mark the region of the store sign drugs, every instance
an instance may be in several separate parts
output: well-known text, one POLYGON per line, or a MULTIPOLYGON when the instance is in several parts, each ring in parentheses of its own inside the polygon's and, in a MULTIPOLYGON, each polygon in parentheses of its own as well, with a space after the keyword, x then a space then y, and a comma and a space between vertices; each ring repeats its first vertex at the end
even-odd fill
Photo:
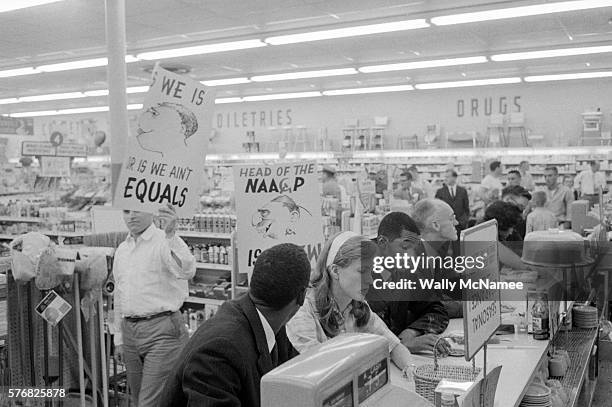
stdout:
POLYGON ((238 261, 239 271, 250 275, 258 255, 264 250, 280 243, 292 243, 304 247, 310 261, 314 264, 321 250, 323 240, 321 212, 321 202, 316 162, 300 162, 266 166, 240 165, 233 168, 237 217, 238 261))
POLYGON ((456 105, 456 114, 458 118, 467 117, 475 117, 490 116, 493 114, 499 114, 504 115, 511 112, 521 112, 521 96, 507 97, 503 96, 497 97, 488 96, 483 98, 458 99, 456 105))
POLYGON ((195 81, 173 73, 156 66, 153 73, 153 83, 146 97, 143 109, 138 119, 136 134, 129 137, 126 158, 122 167, 113 202, 116 208, 156 213, 160 207, 170 204, 174 206, 179 216, 190 217, 198 204, 200 180, 204 173, 204 161, 211 129, 211 123, 214 105, 214 92, 195 81))
MULTIPOLYGON (((466 287, 462 290, 463 304, 463 314, 465 341, 465 360, 471 360, 478 351, 482 348, 501 325, 501 297, 500 290, 490 288, 470 289, 466 287)), ((486 280, 499 283, 500 277, 499 266, 497 220, 492 220, 462 231, 461 236, 461 253, 463 257, 471 256, 475 258, 480 257, 484 258, 484 266, 467 270, 462 275, 462 279, 473 281, 486 280)))

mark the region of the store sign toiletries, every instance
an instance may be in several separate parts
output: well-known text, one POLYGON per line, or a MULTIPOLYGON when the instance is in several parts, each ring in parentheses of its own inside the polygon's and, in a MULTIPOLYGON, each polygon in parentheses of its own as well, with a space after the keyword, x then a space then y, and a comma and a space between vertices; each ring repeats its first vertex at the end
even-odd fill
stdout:
POLYGON ((463 98, 457 100, 456 105, 456 114, 458 118, 469 117, 483 117, 490 116, 493 114, 499 114, 504 115, 513 112, 522 112, 521 100, 521 96, 505 96, 497 97, 487 96, 485 97, 463 98))
POLYGON ((128 149, 115 192, 113 204, 116 208, 157 213, 160 207, 173 205, 180 217, 191 217, 198 205, 201 179, 204 175, 204 161, 207 150, 207 144, 211 131, 211 123, 214 105, 214 92, 198 82, 163 69, 156 65, 153 74, 153 83, 147 95, 142 112, 139 117, 136 134, 128 138, 128 149))
MULTIPOLYGON (((465 344, 465 360, 471 360, 476 353, 482 348, 501 325, 501 297, 499 289, 472 289, 464 288, 462 293, 463 301, 463 313, 465 344)), ((461 278, 473 281, 487 280, 493 282, 500 282, 498 247, 498 229, 496 220, 491 220, 461 232, 461 255, 465 257, 471 256, 475 258, 482 256, 485 260, 485 266, 481 268, 475 268, 464 272, 461 278)))
POLYGON ((293 243, 304 247, 310 261, 314 264, 320 252, 323 241, 320 191, 316 162, 308 161, 275 165, 238 165, 233 167, 234 177, 236 210, 237 214, 237 230, 238 266, 241 273, 248 273, 249 278, 258 255, 264 250, 280 243, 293 243))
POLYGON ((292 125, 293 121, 292 113, 292 109, 274 109, 270 110, 235 111, 232 112, 217 113, 215 119, 215 125, 217 129, 246 128, 262 128, 284 126, 292 125))

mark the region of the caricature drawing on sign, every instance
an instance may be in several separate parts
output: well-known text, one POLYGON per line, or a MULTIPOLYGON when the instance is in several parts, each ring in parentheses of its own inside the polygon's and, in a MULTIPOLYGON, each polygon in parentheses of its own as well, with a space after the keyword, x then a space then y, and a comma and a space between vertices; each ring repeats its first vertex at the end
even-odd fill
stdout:
POLYGON ((298 225, 303 218, 302 213, 304 212, 312 217, 311 213, 305 208, 299 205, 290 197, 286 195, 279 195, 263 206, 252 216, 252 225, 263 238, 269 238, 277 240, 296 235, 298 225))
POLYGON ((194 113, 178 103, 161 102, 147 108, 142 114, 139 119, 136 139, 141 148, 148 151, 158 153, 163 157, 169 153, 180 157, 188 154, 189 148, 186 140, 198 131, 198 122, 194 113))

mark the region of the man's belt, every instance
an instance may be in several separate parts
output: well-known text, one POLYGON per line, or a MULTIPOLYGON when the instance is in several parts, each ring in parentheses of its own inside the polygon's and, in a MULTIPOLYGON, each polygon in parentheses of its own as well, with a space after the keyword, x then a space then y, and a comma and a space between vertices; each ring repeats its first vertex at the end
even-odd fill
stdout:
POLYGON ((159 313, 142 316, 128 316, 124 317, 127 321, 134 322, 149 320, 165 316, 169 316, 173 314, 175 312, 173 311, 164 311, 159 313))

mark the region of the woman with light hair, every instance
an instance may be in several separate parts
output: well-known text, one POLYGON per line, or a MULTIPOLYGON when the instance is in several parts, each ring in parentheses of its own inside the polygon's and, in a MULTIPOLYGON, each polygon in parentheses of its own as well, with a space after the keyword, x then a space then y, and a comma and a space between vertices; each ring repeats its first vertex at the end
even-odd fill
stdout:
POLYGON ((376 313, 372 312, 364 298, 372 283, 372 271, 371 262, 377 252, 376 244, 365 237, 352 232, 342 232, 332 237, 323 247, 311 280, 311 286, 308 290, 304 304, 286 327, 288 337, 296 349, 302 353, 340 334, 356 332, 381 335, 387 339, 392 360, 401 369, 405 369, 410 365, 411 355, 409 351, 391 331, 376 313))

